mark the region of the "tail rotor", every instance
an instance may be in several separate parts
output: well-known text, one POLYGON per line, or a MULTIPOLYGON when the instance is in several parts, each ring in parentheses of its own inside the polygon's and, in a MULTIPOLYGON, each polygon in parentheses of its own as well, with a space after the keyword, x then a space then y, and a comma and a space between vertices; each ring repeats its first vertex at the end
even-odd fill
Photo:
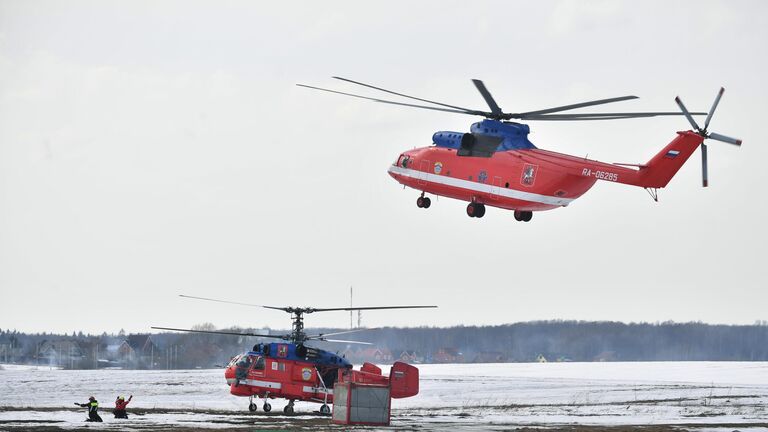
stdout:
MULTIPOLYGON (((709 124, 724 92, 724 88, 721 87, 706 118, 703 129, 698 125, 679 97, 676 97, 675 101, 691 125, 694 131, 706 139, 710 139, 734 145, 741 146, 742 140, 708 131, 709 124)), ((708 187, 708 181, 707 146, 703 140, 701 144, 702 164, 702 183, 703 187, 708 187)))

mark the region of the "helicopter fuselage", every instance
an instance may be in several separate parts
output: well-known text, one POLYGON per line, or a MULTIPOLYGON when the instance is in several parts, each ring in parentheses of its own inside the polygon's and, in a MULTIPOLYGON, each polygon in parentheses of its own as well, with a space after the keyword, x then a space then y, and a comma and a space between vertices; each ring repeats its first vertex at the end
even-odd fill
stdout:
POLYGON ((472 133, 438 132, 433 135, 433 145, 404 152, 388 169, 389 174, 401 184, 427 193, 500 208, 528 212, 549 210, 566 206, 584 194, 599 180, 621 183, 648 188, 663 188, 703 141, 703 137, 691 131, 682 132, 646 164, 631 166, 612 164, 535 148, 526 138, 528 127, 524 125, 485 120, 472 126, 472 133), (481 133, 490 129, 497 134, 481 133))
POLYGON ((225 370, 225 379, 230 388, 230 393, 237 396, 272 398, 332 403, 333 395, 333 388, 339 369, 351 369, 353 365, 345 359, 327 351, 289 343, 270 343, 256 346, 254 350, 233 357, 225 370))

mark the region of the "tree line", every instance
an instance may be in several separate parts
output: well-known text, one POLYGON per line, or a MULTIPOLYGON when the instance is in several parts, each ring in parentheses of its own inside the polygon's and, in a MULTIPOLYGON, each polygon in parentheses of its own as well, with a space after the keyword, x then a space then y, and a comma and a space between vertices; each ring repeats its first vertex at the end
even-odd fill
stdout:
MULTIPOLYGON (((357 361, 391 361, 405 356, 410 362, 463 362, 596 361, 768 361, 768 322, 759 322, 752 325, 715 325, 696 322, 629 323, 554 320, 529 322, 492 326, 420 327, 389 327, 351 334, 348 338, 373 343, 372 347, 332 343, 312 342, 314 346, 339 353, 357 361)), ((110 334, 91 335, 80 332, 69 334, 19 332, 14 330, 0 330, 0 363, 48 364, 68 368, 116 367, 170 369, 219 366, 227 363, 231 356, 248 350, 256 343, 276 340, 211 334, 176 333, 110 334)), ((325 333, 344 329, 317 328, 307 329, 307 333, 325 333)), ((249 332, 255 329, 230 328, 220 330, 249 332)), ((213 329, 211 324, 200 324, 198 328, 213 329)), ((274 334, 287 333, 281 329, 274 334)))

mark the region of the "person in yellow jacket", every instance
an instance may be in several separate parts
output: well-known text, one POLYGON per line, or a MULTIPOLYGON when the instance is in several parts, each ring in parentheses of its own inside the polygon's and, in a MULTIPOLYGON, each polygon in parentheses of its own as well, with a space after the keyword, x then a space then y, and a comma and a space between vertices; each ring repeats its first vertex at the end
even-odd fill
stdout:
POLYGON ((98 415, 98 402, 94 396, 90 396, 88 402, 84 404, 74 403, 81 407, 88 407, 88 414, 89 418, 85 421, 94 422, 103 422, 102 418, 98 415))

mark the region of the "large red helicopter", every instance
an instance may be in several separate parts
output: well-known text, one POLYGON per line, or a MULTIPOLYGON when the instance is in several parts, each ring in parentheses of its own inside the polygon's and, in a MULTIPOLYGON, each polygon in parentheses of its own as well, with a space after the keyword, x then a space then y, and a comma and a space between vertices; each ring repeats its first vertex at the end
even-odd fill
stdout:
POLYGON ((252 306, 284 311, 292 315, 292 331, 288 334, 276 335, 241 332, 195 330, 164 327, 151 327, 155 329, 196 333, 218 334, 277 339, 284 341, 275 343, 258 343, 251 350, 232 357, 225 369, 224 375, 231 394, 249 398, 249 411, 258 410, 253 398, 264 398, 262 408, 266 413, 272 410, 268 399, 281 398, 288 399, 289 403, 284 408, 284 413, 293 414, 295 401, 306 401, 322 403, 320 410, 321 414, 330 414, 329 403, 333 403, 333 387, 340 373, 351 375, 357 383, 388 385, 392 398, 406 398, 418 394, 418 369, 403 362, 394 362, 389 376, 383 375, 381 369, 373 364, 365 363, 359 371, 352 371, 353 366, 346 358, 322 349, 306 346, 309 340, 371 345, 366 342, 332 339, 327 337, 367 330, 361 329, 313 335, 305 334, 303 321, 304 315, 316 312, 397 309, 434 308, 438 306, 392 306, 325 308, 302 307, 275 307, 182 295, 181 297, 248 306, 252 306))
POLYGON ((599 180, 621 183, 645 188, 657 200, 657 189, 665 187, 695 150, 701 145, 703 186, 708 186, 706 145, 703 141, 708 138, 740 146, 742 141, 708 131, 709 123, 723 93, 721 88, 709 112, 689 112, 680 99, 675 98, 681 112, 561 113, 570 110, 632 99, 637 96, 627 96, 597 100, 520 113, 504 113, 481 80, 472 80, 491 111, 475 110, 415 97, 340 77, 332 78, 437 106, 397 102, 301 84, 298 86, 389 104, 486 117, 482 121, 472 124, 469 132, 438 131, 432 137, 433 145, 403 152, 389 168, 388 173, 401 184, 422 191, 416 202, 419 208, 429 208, 432 200, 425 193, 468 201, 467 216, 483 218, 486 205, 513 210, 515 220, 529 222, 535 212, 566 206, 589 190, 599 180), (514 119, 530 121, 561 121, 604 120, 685 115, 694 130, 678 132, 676 137, 645 164, 629 164, 607 163, 536 148, 528 139, 529 127, 525 124, 508 121, 514 119), (702 129, 692 116, 708 114, 702 129))

